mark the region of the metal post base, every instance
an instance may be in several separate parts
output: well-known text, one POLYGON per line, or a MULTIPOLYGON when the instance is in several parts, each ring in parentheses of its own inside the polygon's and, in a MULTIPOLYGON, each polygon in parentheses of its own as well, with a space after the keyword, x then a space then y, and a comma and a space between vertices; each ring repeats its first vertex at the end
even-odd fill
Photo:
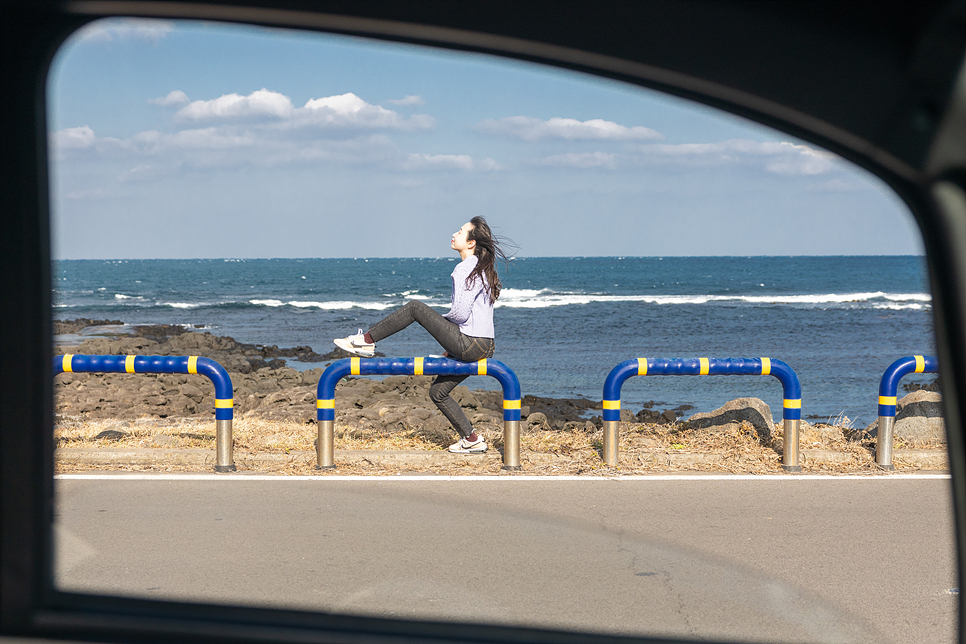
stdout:
POLYGON ((799 447, 800 442, 799 433, 801 420, 797 419, 789 419, 785 418, 783 422, 784 426, 783 451, 782 468, 788 472, 800 472, 799 447))
POLYGON ((876 464, 882 469, 887 470, 895 470, 892 463, 893 457, 893 444, 894 438, 895 416, 878 416, 878 422, 875 455, 876 464))
POLYGON ((506 471, 520 471, 523 469, 522 466, 518 465, 516 466, 512 466, 504 465, 501 469, 501 470, 506 471))
POLYGON ((602 460, 605 465, 613 467, 618 465, 618 458, 619 442, 618 429, 619 421, 603 421, 603 437, 602 460))
POLYGON ((504 420, 504 427, 503 469, 512 470, 517 470, 521 468, 520 449, 520 420, 504 420))
POLYGON ((330 469, 335 467, 334 460, 334 421, 330 420, 318 420, 318 437, 316 441, 317 461, 317 467, 320 469, 330 469))
POLYGON ((878 468, 884 471, 895 471, 895 466, 891 464, 885 465, 877 464, 878 468))
POLYGON ((332 465, 324 466, 316 465, 315 468, 317 470, 332 470, 337 469, 336 465, 332 465))
POLYGON ((236 471, 233 459, 233 446, 232 423, 232 419, 216 419, 216 462, 215 471, 220 472, 236 471))

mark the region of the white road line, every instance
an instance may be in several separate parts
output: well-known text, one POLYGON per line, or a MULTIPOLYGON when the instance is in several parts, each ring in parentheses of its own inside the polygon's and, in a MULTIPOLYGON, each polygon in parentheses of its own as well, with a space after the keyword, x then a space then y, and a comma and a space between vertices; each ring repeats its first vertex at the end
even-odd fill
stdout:
POLYGON ((529 481, 610 481, 767 481, 801 482, 830 480, 841 481, 878 481, 951 479, 949 474, 830 475, 820 474, 729 475, 633 475, 618 477, 554 476, 519 475, 471 476, 394 475, 384 476, 351 476, 347 475, 311 476, 256 475, 236 474, 175 474, 171 473, 155 474, 65 474, 55 475, 55 480, 103 480, 198 481, 271 481, 276 482, 299 481, 347 481, 370 482, 409 481, 486 481, 490 482, 529 481))

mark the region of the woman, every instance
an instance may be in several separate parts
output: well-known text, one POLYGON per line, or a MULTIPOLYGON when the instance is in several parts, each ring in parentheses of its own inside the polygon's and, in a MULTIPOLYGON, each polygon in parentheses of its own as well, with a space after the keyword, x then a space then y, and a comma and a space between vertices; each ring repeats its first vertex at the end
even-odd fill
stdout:
MULTIPOLYGON (((483 217, 474 217, 452 236, 451 247, 460 254, 461 260, 452 273, 452 298, 450 311, 443 316, 421 302, 413 300, 375 324, 366 333, 360 329, 356 335, 334 340, 335 344, 346 351, 365 357, 373 357, 376 343, 418 321, 445 349, 444 355, 464 362, 471 362, 493 356, 495 347, 493 317, 493 308, 502 287, 496 269, 496 258, 508 259, 483 217)), ((487 449, 487 443, 474 429, 459 405, 449 396, 453 389, 469 376, 439 375, 430 387, 430 397, 461 437, 448 451, 456 453, 484 453, 487 449)))

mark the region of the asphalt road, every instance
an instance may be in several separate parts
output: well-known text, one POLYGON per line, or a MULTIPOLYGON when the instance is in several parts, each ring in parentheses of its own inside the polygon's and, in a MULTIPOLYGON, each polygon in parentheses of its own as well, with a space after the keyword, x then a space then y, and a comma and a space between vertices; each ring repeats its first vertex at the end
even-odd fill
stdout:
POLYGON ((66 590, 174 599, 267 605, 392 617, 503 623, 619 633, 731 638, 765 641, 949 642, 955 633, 956 578, 949 481, 944 478, 861 477, 660 477, 613 480, 589 479, 466 478, 314 479, 238 476, 203 479, 150 476, 58 479, 56 486, 57 585, 66 590))

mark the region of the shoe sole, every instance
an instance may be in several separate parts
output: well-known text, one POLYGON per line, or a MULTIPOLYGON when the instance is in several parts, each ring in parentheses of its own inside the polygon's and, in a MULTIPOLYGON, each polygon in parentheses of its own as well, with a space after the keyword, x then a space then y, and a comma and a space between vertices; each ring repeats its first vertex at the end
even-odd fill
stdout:
POLYGON ((337 339, 333 341, 336 346, 350 353, 364 357, 374 357, 375 353, 374 351, 368 351, 360 349, 342 339, 337 339))
POLYGON ((459 454, 480 454, 485 453, 488 449, 488 447, 483 447, 485 448, 479 449, 473 448, 465 450, 449 450, 450 453, 459 454))

